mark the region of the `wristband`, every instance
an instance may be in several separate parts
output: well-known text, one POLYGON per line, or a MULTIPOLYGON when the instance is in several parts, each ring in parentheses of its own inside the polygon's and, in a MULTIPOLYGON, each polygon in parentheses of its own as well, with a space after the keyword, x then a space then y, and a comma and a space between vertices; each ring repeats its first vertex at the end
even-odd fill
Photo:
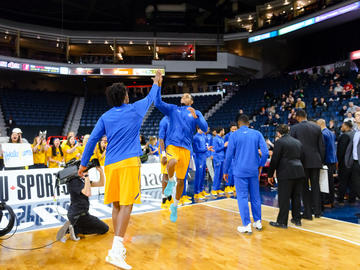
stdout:
POLYGON ((164 151, 161 152, 162 157, 165 157, 166 156, 166 152, 164 151))

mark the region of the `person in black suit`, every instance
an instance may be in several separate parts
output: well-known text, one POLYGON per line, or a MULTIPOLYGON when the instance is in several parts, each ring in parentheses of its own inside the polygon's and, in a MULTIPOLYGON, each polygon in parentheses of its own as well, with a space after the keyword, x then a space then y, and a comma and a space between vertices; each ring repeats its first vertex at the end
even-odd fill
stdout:
POLYGON ((304 210, 302 218, 312 220, 312 214, 314 213, 316 218, 319 218, 321 214, 321 204, 319 178, 320 170, 324 162, 325 154, 325 147, 322 134, 320 127, 313 122, 307 120, 307 115, 305 111, 301 109, 296 111, 296 119, 299 123, 291 127, 290 134, 293 137, 297 139, 302 143, 304 154, 304 161, 303 165, 305 170, 305 181, 303 181, 302 200, 303 200, 304 210), (308 184, 310 179, 310 185, 308 184))
POLYGON ((347 168, 351 168, 351 183, 354 194, 358 197, 360 197, 360 111, 356 111, 355 115, 356 131, 347 148, 345 155, 345 164, 347 168))
POLYGON ((355 201, 354 194, 353 196, 351 190, 352 186, 350 185, 351 177, 351 168, 347 168, 345 165, 345 154, 348 147, 355 134, 355 131, 353 131, 353 125, 351 121, 347 121, 342 124, 341 129, 342 134, 339 138, 337 146, 338 169, 339 185, 338 195, 337 199, 340 204, 344 204, 344 198, 347 188, 350 187, 350 194, 349 201, 355 201))
POLYGON ((277 134, 281 138, 276 141, 274 145, 273 155, 271 159, 270 166, 268 173, 268 181, 271 185, 274 181, 273 176, 275 170, 278 181, 278 201, 280 210, 276 222, 270 222, 270 225, 283 228, 287 228, 290 200, 291 198, 292 210, 292 218, 291 222, 298 226, 301 226, 301 216, 300 212, 301 206, 301 192, 305 174, 302 162, 304 156, 301 142, 289 135, 289 126, 282 124, 276 128, 277 134))

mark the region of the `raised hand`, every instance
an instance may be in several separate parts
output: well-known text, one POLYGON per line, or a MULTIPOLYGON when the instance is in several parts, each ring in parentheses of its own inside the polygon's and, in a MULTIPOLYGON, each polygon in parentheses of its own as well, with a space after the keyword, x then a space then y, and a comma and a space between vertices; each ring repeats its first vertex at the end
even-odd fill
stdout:
POLYGON ((191 107, 187 108, 187 110, 189 110, 192 115, 196 120, 198 117, 196 114, 195 109, 191 107))

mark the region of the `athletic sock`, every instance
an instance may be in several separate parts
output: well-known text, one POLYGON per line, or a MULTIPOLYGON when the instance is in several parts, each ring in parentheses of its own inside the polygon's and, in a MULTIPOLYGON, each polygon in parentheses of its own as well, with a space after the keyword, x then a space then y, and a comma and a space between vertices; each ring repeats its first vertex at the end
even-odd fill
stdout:
POLYGON ((178 205, 179 199, 178 201, 175 197, 174 202, 174 206, 177 207, 178 205))
POLYGON ((118 236, 114 236, 112 248, 112 251, 116 251, 115 252, 124 247, 123 244, 123 239, 124 241, 123 237, 118 236))
POLYGON ((175 181, 175 175, 174 173, 173 177, 169 178, 168 182, 169 181, 175 181))

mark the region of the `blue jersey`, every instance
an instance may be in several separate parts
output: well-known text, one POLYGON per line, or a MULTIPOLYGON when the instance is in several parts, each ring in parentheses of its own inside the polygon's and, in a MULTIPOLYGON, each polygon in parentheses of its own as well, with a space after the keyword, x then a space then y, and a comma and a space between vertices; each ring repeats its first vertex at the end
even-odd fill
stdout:
MULTIPOLYGON (((213 138, 212 134, 208 133, 207 135, 206 133, 206 143, 208 147, 212 146, 212 136, 213 138)), ((213 152, 212 151, 208 151, 207 153, 207 157, 213 156, 212 155, 213 152)))
POLYGON ((86 166, 93 153, 96 144, 103 135, 106 135, 108 143, 106 152, 105 165, 112 164, 133 157, 141 156, 142 152, 139 139, 140 133, 140 128, 144 117, 147 111, 155 99, 156 96, 160 94, 160 87, 154 84, 146 97, 132 104, 124 104, 119 107, 113 107, 102 115, 95 126, 86 145, 81 162, 81 165, 86 166))
POLYGON ((229 138, 229 142, 224 165, 224 174, 228 174, 232 161, 233 163, 233 174, 238 177, 253 177, 258 176, 258 168, 264 166, 268 157, 269 152, 266 143, 262 134, 258 131, 250 129, 246 126, 242 126, 241 128, 232 134, 229 138), (261 150, 261 156, 260 158, 259 149, 261 150))
POLYGON ((325 163, 328 164, 332 164, 337 162, 336 149, 335 140, 336 142, 336 137, 334 133, 329 130, 329 129, 326 128, 322 130, 323 138, 324 138, 325 150, 325 163))
POLYGON ((197 158, 205 158, 206 160, 208 149, 207 151, 206 135, 204 134, 196 133, 193 139, 193 151, 196 159, 197 158))
POLYGON ((200 111, 196 110, 197 119, 195 119, 192 115, 189 110, 188 111, 189 106, 177 106, 172 104, 168 104, 162 101, 160 94, 156 98, 155 105, 161 112, 169 117, 169 127, 168 131, 166 135, 166 141, 165 143, 167 146, 172 145, 185 148, 191 151, 192 149, 192 144, 193 136, 196 131, 196 126, 199 126, 202 131, 206 132, 208 128, 207 123, 204 118, 200 111))
POLYGON ((224 139, 218 135, 217 135, 213 138, 213 142, 212 144, 214 151, 213 155, 214 159, 214 160, 219 161, 224 161, 225 157, 225 152, 224 139))

